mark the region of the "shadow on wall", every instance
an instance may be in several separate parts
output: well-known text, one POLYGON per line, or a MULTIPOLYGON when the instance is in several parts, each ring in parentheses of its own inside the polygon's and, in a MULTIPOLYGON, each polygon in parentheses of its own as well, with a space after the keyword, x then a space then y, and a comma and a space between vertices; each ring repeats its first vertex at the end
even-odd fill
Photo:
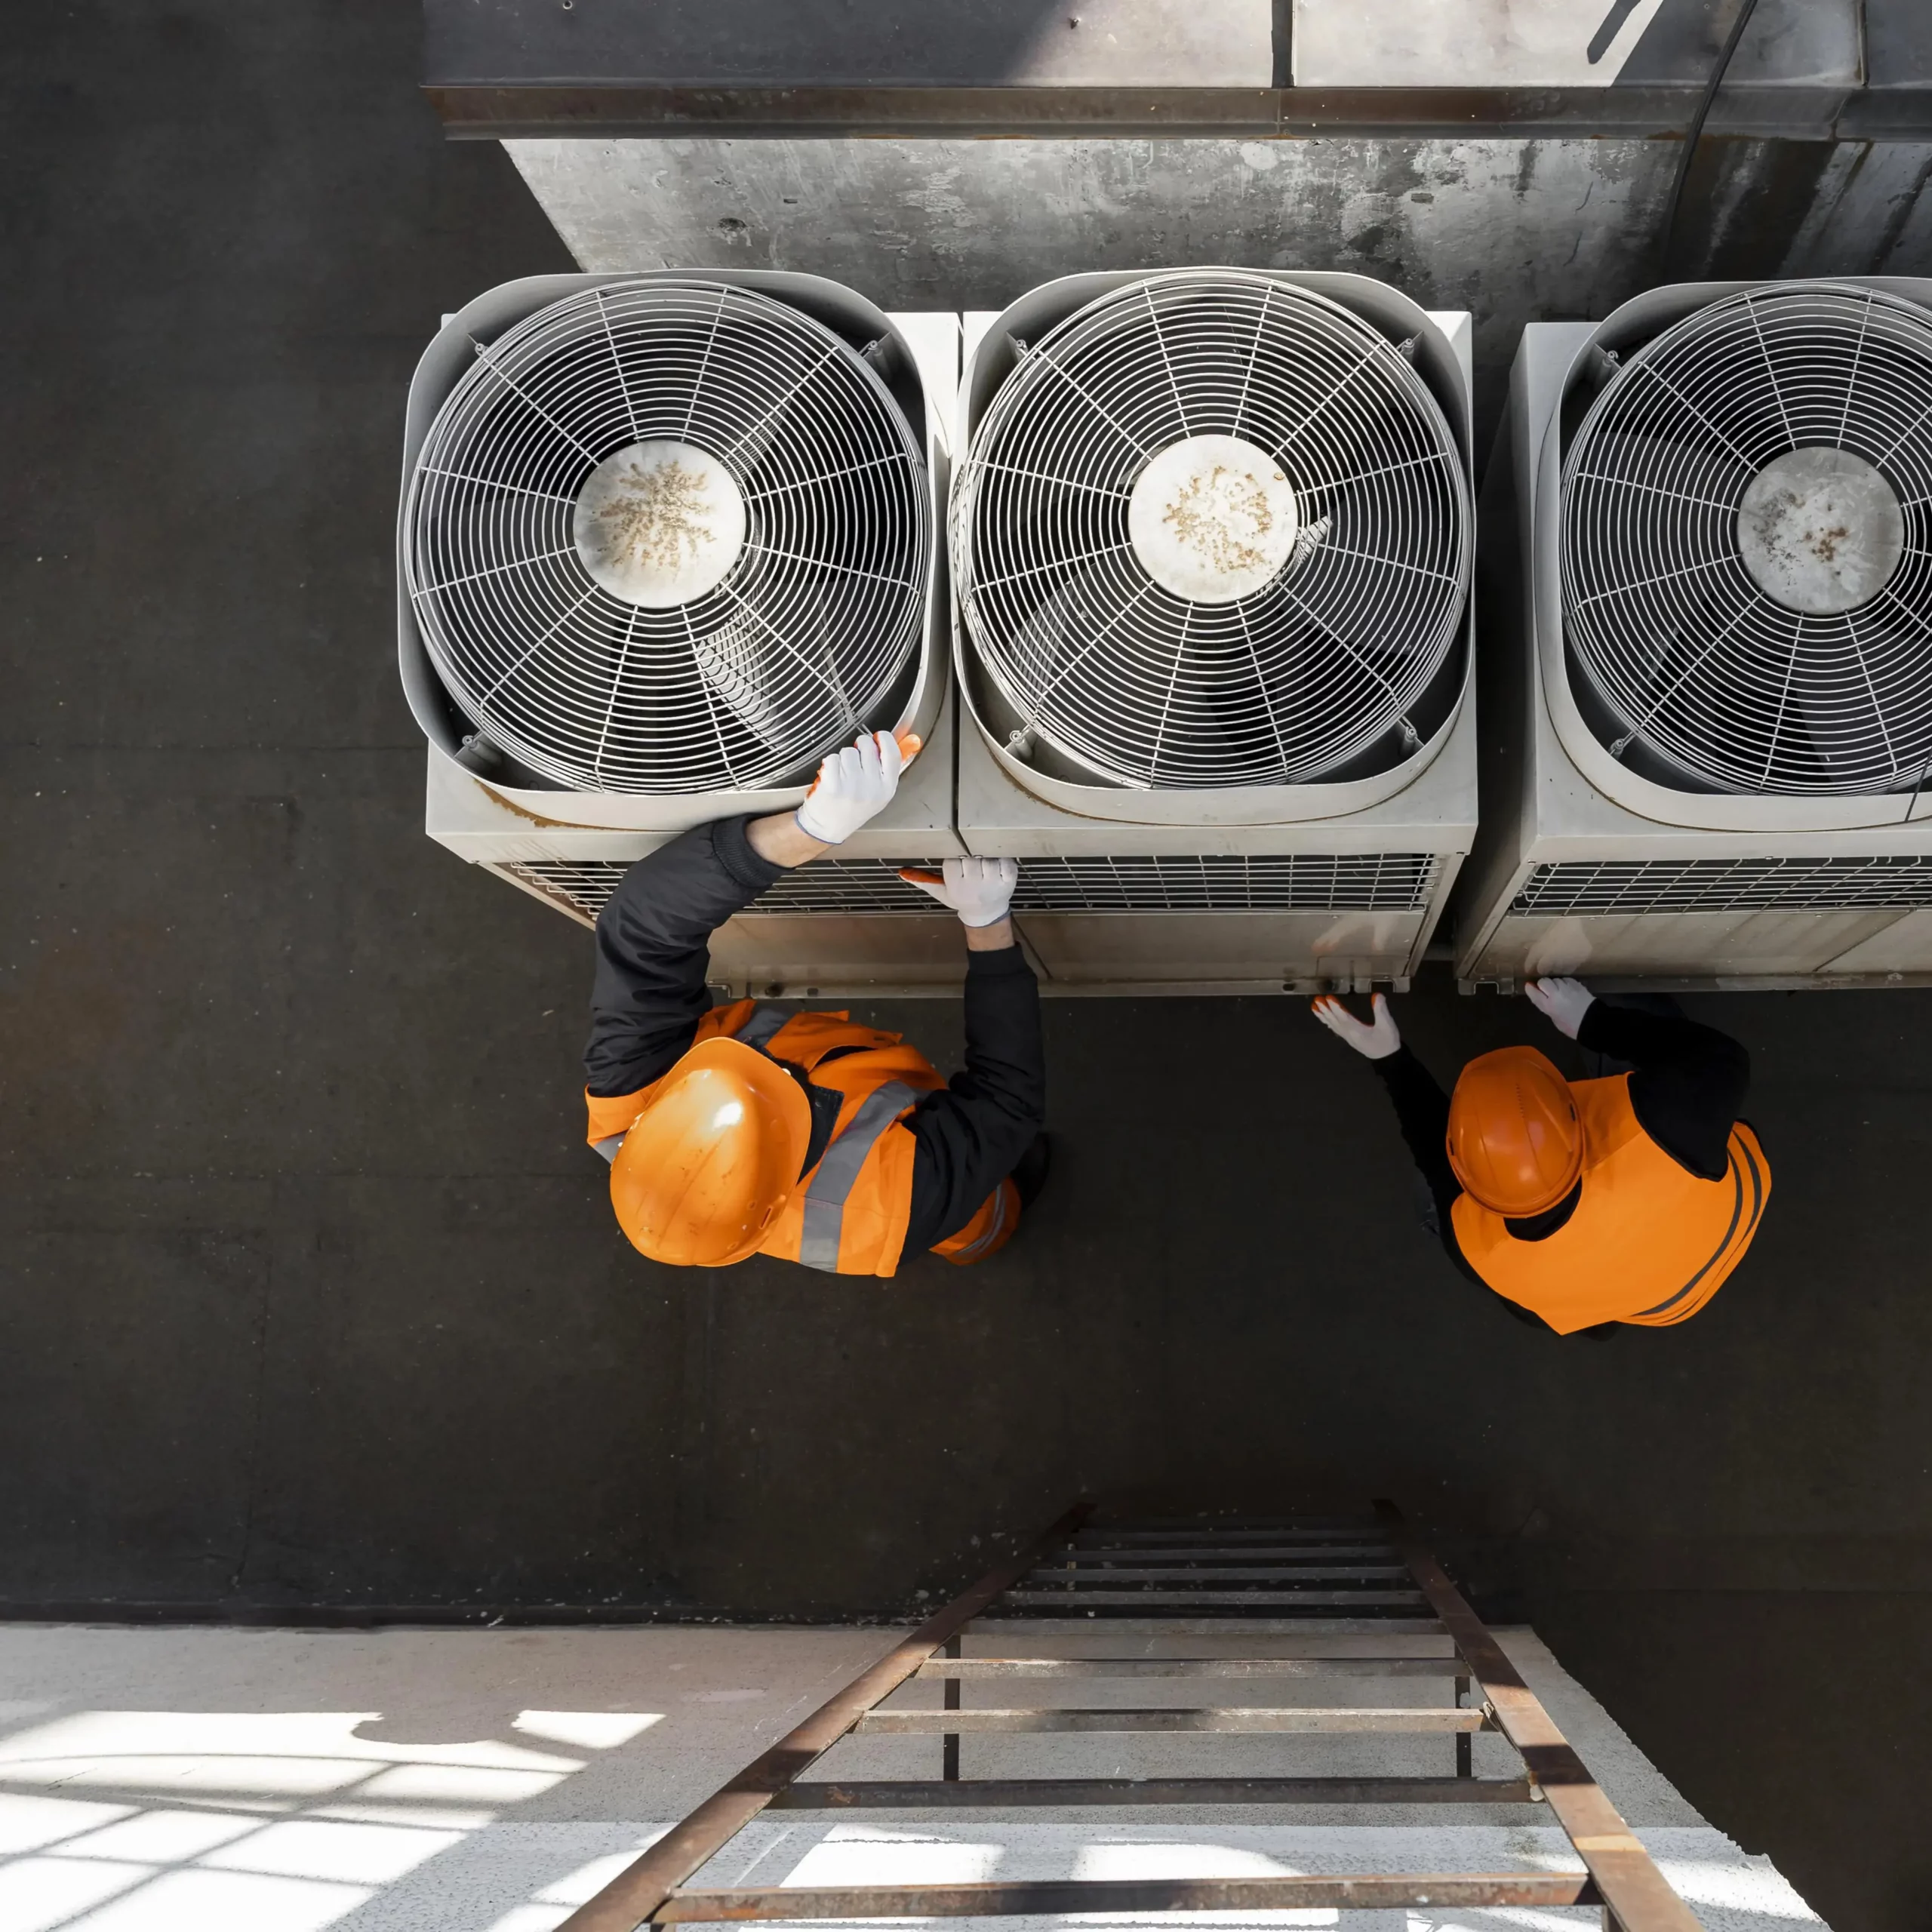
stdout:
MULTIPOLYGON (((515 56, 519 71, 610 79, 631 76, 667 86, 989 86, 1049 84, 1158 85, 1182 72, 1192 85, 1265 86, 1285 71, 1287 1, 1201 0, 1186 8, 1152 8, 1128 0, 958 0, 944 8, 907 7, 903 0, 712 0, 710 5, 525 8, 518 24, 515 56)), ((432 7, 427 12, 425 72, 430 78, 471 77, 497 45, 492 23, 463 9, 432 7)))
MULTIPOLYGON (((1486 448, 1521 328, 1528 321, 1598 318, 1660 278, 1656 254, 1678 145, 1651 140, 820 140, 509 141, 504 145, 579 261, 589 271, 619 272, 641 266, 778 267, 833 276, 891 308, 1000 309, 1029 287, 1077 269, 1146 269, 1207 263, 1351 271, 1384 278, 1429 306, 1475 312, 1480 448, 1486 448)), ((1932 146, 1712 140, 1702 144, 1692 173, 1669 278, 1918 272, 1932 269, 1932 146)))

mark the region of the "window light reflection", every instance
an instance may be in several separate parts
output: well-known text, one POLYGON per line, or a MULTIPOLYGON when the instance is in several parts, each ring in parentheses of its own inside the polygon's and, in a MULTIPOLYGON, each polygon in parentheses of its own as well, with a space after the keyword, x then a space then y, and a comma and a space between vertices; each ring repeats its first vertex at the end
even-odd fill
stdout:
POLYGON ((478 1724, 497 1733, 458 1743, 414 1743, 364 1734, 383 1721, 377 1712, 87 1711, 45 1719, 0 1738, 0 1925, 8 1932, 319 1932, 497 1820, 504 1810, 551 1791, 599 1752, 625 1745, 662 1720, 662 1712, 531 1710, 478 1724))

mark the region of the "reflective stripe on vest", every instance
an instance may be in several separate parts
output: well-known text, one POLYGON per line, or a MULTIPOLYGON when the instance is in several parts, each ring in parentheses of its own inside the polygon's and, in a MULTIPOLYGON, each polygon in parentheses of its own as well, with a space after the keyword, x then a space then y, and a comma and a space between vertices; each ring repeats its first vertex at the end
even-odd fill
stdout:
POLYGON ((957 1258, 964 1260, 974 1260, 1000 1238, 1008 1225, 1008 1187, 1004 1180, 995 1188, 992 1198, 994 1204, 992 1222, 988 1229, 957 1258))
POLYGON ((996 1250, 1002 1244, 1018 1207, 1018 1194, 1010 1179, 1001 1181, 980 1212, 989 1212, 989 1224, 965 1244, 955 1250, 945 1242, 937 1244, 933 1251, 955 1265, 970 1265, 996 1250))
POLYGON ((1504 1219, 1463 1193, 1451 1208, 1457 1244, 1469 1266, 1494 1291, 1534 1312, 1561 1334, 1612 1321, 1664 1327, 1692 1318, 1724 1284, 1754 1239, 1773 1187, 1770 1167, 1752 1129, 1740 1121, 1731 1128, 1725 1174, 1715 1181, 1693 1175, 1650 1137, 1635 1115, 1627 1075, 1571 1083, 1583 1130, 1586 1152, 1580 1200, 1567 1222, 1552 1234, 1533 1242, 1515 1238, 1504 1219))
POLYGON ((1691 1295, 1710 1272, 1728 1254, 1742 1222, 1753 1231, 1761 1211, 1767 1175, 1764 1165, 1751 1142, 1734 1136, 1729 1149, 1729 1164, 1737 1189, 1730 1223, 1712 1254, 1683 1287, 1655 1306, 1628 1318, 1635 1322, 1651 1322, 1691 1295))
POLYGON ((847 1128, 833 1139, 820 1161, 806 1190, 798 1260, 804 1265, 827 1272, 838 1272, 845 1204, 866 1158, 881 1137, 903 1111, 921 1097, 920 1091, 896 1080, 879 1087, 863 1101, 847 1128))
POLYGON ((761 1051, 767 1051, 770 1041, 792 1017, 769 1005, 756 1006, 742 1027, 732 1037, 745 1044, 761 1051))

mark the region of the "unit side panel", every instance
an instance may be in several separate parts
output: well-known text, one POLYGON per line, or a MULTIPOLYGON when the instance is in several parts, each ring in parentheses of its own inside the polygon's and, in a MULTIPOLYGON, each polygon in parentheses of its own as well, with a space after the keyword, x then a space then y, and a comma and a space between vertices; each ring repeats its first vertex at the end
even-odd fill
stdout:
MULTIPOLYGON (((1844 964, 1901 920, 1897 911, 1674 912, 1666 914, 1512 915, 1497 930, 1469 979, 1490 982, 1554 975, 1780 979, 1860 969, 1844 964)), ((1923 944, 1911 964, 1932 967, 1932 933, 1921 930, 1923 944)))
POLYGON ((1494 447, 1478 506, 1475 597, 1483 641, 1478 655, 1480 827, 1452 915, 1458 974, 1465 982, 1508 975, 1513 969, 1490 962, 1490 943, 1521 887, 1540 829, 1539 764, 1547 736, 1536 666, 1531 514, 1540 440, 1571 359, 1592 331, 1588 324, 1536 325, 1526 330, 1512 368, 1508 405, 1494 447))
POLYGON ((955 916, 943 912, 934 915, 740 915, 712 934, 710 977, 760 997, 879 995, 915 989, 949 994, 959 991, 968 962, 961 927, 955 916))
POLYGON ((1404 971, 1411 974, 1420 966, 1423 955, 1444 929, 1444 923, 1466 863, 1466 856, 1460 854, 1444 854, 1440 862, 1440 872, 1423 918, 1418 924, 1409 964, 1404 971))
POLYGON ((1932 909, 1921 908, 1900 914, 1888 925, 1831 959, 1824 970, 1833 974, 1883 975, 1932 973, 1932 909))
POLYGON ((1194 912, 1026 913, 1018 920, 1026 940, 1051 979, 1086 985, 1143 982, 1198 982, 1205 992, 1217 981, 1390 981, 1408 977, 1423 924, 1422 912, 1238 913, 1194 912))

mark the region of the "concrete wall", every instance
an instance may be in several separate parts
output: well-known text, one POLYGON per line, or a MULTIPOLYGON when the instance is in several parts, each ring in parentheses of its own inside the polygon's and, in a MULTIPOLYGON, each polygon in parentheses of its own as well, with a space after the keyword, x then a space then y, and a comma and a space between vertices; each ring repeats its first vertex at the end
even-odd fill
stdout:
POLYGON ((1210 262, 1349 269, 1386 278, 1431 308, 1469 307, 1476 315, 1480 433, 1494 422, 1519 328, 1529 320, 1597 317, 1651 281, 1704 275, 1932 271, 1932 146, 1735 140, 1707 142, 1694 167, 1669 277, 1656 261, 1658 232, 1679 149, 1675 142, 1640 140, 521 140, 504 144, 567 243, 586 269, 731 265, 782 267, 832 275, 890 307, 998 308, 1034 284, 1078 269, 1146 268, 1210 262))

